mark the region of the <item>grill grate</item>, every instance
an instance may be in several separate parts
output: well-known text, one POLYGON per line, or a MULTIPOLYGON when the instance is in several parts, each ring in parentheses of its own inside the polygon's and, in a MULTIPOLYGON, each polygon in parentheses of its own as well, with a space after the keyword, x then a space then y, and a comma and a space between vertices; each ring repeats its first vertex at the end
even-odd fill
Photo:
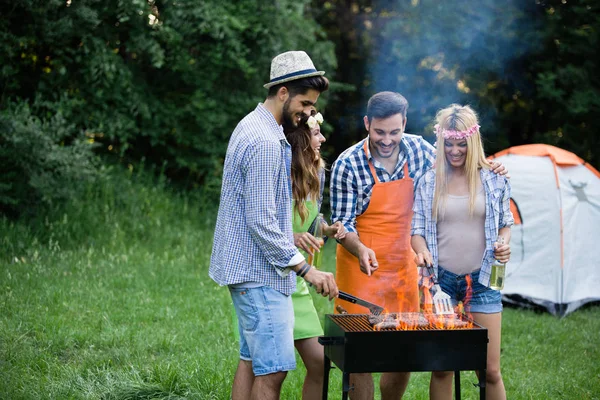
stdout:
POLYGON ((340 326, 346 331, 353 332, 360 332, 373 331, 373 327, 368 321, 368 315, 362 314, 346 314, 342 315, 331 315, 332 319, 340 326))
POLYGON ((330 314, 329 317, 331 317, 333 321, 347 332, 365 332, 388 331, 414 331, 412 330, 421 331, 428 331, 463 330, 476 329, 481 328, 480 326, 471 321, 473 325, 471 328, 467 327, 461 327, 443 328, 437 327, 431 324, 425 327, 420 326, 416 326, 413 328, 405 330, 392 327, 375 330, 373 326, 369 323, 368 314, 330 314))

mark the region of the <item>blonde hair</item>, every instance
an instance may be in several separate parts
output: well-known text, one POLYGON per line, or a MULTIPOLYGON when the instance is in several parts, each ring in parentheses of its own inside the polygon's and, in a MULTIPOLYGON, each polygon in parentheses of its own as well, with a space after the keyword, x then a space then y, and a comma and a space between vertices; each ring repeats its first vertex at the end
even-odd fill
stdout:
MULTIPOLYGON (((466 161, 464 167, 466 174, 469 192, 469 215, 473 215, 479 176, 479 171, 481 168, 490 169, 490 165, 485 156, 479 129, 476 129, 472 135, 466 139, 467 147, 466 161)), ((437 220, 439 215, 443 219, 445 211, 445 204, 448 192, 448 162, 443 151, 445 139, 443 134, 439 133, 437 137, 436 147, 437 146, 435 189, 432 214, 433 220, 437 220)), ((448 107, 441 110, 436 114, 435 120, 439 127, 440 132, 444 130, 461 131, 466 131, 478 124, 478 118, 476 112, 470 107, 457 104, 453 104, 448 107)))

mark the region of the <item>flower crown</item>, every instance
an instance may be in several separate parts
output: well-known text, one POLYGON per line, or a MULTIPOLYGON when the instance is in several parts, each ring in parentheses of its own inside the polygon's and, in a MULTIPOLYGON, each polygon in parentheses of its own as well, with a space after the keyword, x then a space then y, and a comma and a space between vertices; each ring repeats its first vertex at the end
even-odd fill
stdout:
POLYGON ((472 126, 468 129, 464 131, 448 130, 444 129, 440 129, 439 123, 434 126, 434 132, 438 138, 441 134, 444 139, 455 139, 459 140, 462 139, 466 139, 472 136, 476 132, 477 132, 481 125, 476 124, 472 126))
POLYGON ((320 114, 322 113, 317 113, 316 115, 312 116, 309 117, 306 123, 309 127, 311 129, 313 129, 322 124, 324 120, 322 115, 320 114))

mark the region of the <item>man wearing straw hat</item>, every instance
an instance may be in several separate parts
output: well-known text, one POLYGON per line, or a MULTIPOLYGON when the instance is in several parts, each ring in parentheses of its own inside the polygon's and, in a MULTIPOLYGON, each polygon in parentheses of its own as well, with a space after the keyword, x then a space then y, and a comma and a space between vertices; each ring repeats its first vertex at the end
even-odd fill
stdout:
POLYGON ((224 167, 221 195, 215 231, 209 275, 218 284, 228 286, 237 316, 240 339, 240 359, 233 383, 232 399, 278 399, 287 371, 295 369, 295 353, 293 339, 294 313, 290 295, 296 288, 296 274, 314 286, 317 292, 332 299, 339 293, 333 275, 310 267, 295 246, 292 230, 292 199, 290 175, 291 163, 291 148, 283 133, 282 124, 296 126, 303 113, 310 113, 310 108, 316 103, 321 92, 327 90, 329 84, 322 71, 317 71, 308 55, 302 51, 290 51, 274 57, 271 64, 270 81, 263 86, 269 90, 266 100, 239 122, 229 141, 224 167))

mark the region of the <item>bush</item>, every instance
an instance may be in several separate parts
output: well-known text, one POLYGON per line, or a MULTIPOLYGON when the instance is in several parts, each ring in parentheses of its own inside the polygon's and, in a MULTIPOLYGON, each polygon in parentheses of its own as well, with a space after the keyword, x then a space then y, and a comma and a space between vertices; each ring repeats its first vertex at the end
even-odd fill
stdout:
POLYGON ((11 103, 7 109, 0 113, 0 212, 13 216, 24 213, 32 213, 38 207, 55 203, 77 195, 79 190, 98 176, 97 161, 92 150, 94 146, 75 132, 74 126, 68 123, 60 111, 45 120, 32 115, 29 105, 21 103, 11 103))
POLYGON ((35 98, 43 99, 45 105, 30 112, 45 119, 46 109, 62 109, 63 116, 80 131, 88 132, 90 138, 101 144, 97 152, 112 155, 113 160, 127 165, 145 159, 147 163, 165 167, 166 174, 193 187, 204 185, 218 186, 228 138, 239 120, 265 98, 267 92, 262 86, 269 78, 269 67, 272 57, 285 50, 306 50, 319 68, 330 72, 336 67, 333 47, 307 10, 310 0, 284 0, 273 3, 260 0, 246 0, 233 2, 182 0, 167 2, 150 0, 116 1, 24 0, 0 3, 0 109, 4 108, 6 99, 22 99, 32 104, 35 98))

